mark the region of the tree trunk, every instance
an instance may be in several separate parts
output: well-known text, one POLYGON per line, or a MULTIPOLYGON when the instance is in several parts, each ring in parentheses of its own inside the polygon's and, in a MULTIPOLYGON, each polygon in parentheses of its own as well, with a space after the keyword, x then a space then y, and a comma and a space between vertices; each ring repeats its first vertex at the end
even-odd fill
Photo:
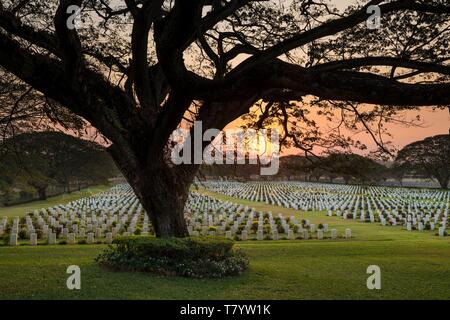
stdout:
POLYGON ((152 223, 156 237, 185 237, 189 236, 186 221, 184 215, 184 208, 189 195, 189 189, 199 169, 199 165, 179 165, 181 166, 170 165, 161 160, 157 160, 147 161, 147 164, 141 164, 141 161, 137 164, 136 158, 130 160, 124 159, 123 154, 117 155, 114 149, 109 150, 118 167, 122 172, 146 211, 152 223))
POLYGON ((442 179, 438 179, 438 181, 440 185, 441 189, 447 189, 447 188, 449 184, 450 178, 440 178, 442 179))
POLYGON ((46 190, 48 188, 44 187, 39 187, 38 189, 37 187, 38 196, 39 200, 45 200, 47 199, 46 190))
POLYGON ((137 195, 150 218, 157 237, 185 237, 189 236, 184 215, 184 208, 189 195, 189 188, 193 179, 185 179, 179 171, 172 168, 161 166, 158 168, 152 168, 149 170, 142 170, 143 173, 135 179, 128 180, 137 195))

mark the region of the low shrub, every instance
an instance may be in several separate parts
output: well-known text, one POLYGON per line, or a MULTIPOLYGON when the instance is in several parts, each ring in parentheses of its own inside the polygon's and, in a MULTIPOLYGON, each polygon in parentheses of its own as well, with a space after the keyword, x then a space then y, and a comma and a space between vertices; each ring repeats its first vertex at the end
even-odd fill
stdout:
POLYGON ((24 240, 27 239, 28 235, 27 230, 25 228, 21 228, 18 232, 18 239, 24 240))
POLYGON ((8 245, 9 243, 10 234, 7 232, 6 232, 2 235, 1 240, 1 241, 4 245, 8 245))
POLYGON ((138 271, 149 272, 164 275, 173 275, 196 278, 221 278, 239 274, 248 268, 248 258, 239 251, 233 248, 233 242, 225 239, 201 238, 175 238, 163 239, 151 237, 123 237, 114 240, 113 244, 96 258, 97 263, 104 267, 119 271, 138 271))

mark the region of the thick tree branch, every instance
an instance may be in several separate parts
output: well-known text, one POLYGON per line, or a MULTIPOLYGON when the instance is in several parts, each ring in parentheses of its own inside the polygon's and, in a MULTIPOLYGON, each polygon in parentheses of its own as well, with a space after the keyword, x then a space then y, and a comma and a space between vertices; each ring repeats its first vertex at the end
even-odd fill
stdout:
POLYGON ((69 81, 74 82, 79 73, 82 62, 82 53, 81 43, 77 32, 75 28, 69 30, 68 20, 70 16, 68 9, 71 6, 81 7, 83 0, 60 0, 60 3, 56 12, 54 20, 55 29, 58 40, 59 47, 62 53, 65 69, 65 73, 66 77, 69 81))
MULTIPOLYGON (((329 21, 317 27, 294 36, 275 45, 270 48, 252 56, 235 69, 234 72, 240 72, 244 69, 249 68, 259 63, 279 57, 281 55, 318 39, 334 35, 342 31, 352 28, 368 19, 371 14, 367 12, 367 8, 371 5, 377 5, 384 1, 380 0, 373 0, 364 6, 359 10, 346 17, 329 21)), ((380 5, 381 14, 384 15, 402 10, 412 10, 422 12, 445 14, 450 14, 450 5, 444 6, 429 5, 412 0, 398 0, 386 4, 380 5)))
POLYGON ((150 74, 148 71, 148 45, 150 28, 155 19, 160 16, 161 5, 163 4, 163 0, 148 1, 143 4, 141 9, 138 7, 134 0, 126 0, 127 5, 131 12, 134 19, 131 42, 132 48, 132 72, 131 74, 134 78, 136 93, 140 102, 142 107, 151 109, 153 113, 156 113, 159 106, 158 102, 156 98, 156 94, 153 90, 151 83, 150 74))
POLYGON ((60 57, 61 53, 58 47, 58 42, 55 36, 45 31, 38 31, 31 27, 24 24, 15 16, 9 12, 0 10, 0 27, 6 31, 31 43, 49 51, 50 52, 60 57))
POLYGON ((309 72, 317 72, 317 73, 329 71, 346 70, 360 67, 375 66, 391 66, 417 70, 422 72, 429 72, 438 73, 444 75, 450 75, 450 66, 441 65, 433 63, 410 60, 405 58, 383 57, 366 57, 364 58, 360 58, 336 61, 320 64, 308 69, 309 72))

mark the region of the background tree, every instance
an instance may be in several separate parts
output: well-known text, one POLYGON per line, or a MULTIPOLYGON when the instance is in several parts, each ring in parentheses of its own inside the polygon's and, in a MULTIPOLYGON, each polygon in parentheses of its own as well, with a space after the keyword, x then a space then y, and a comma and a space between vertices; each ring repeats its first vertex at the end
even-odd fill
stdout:
POLYGON ((341 115, 345 126, 363 125, 367 131, 383 132, 379 119, 392 119, 397 111, 422 106, 444 106, 450 103, 448 55, 448 28, 450 7, 447 0, 389 0, 359 1, 340 12, 328 1, 293 0, 289 1, 233 0, 218 1, 204 0, 116 0, 18 0, 0 3, 0 67, 46 99, 66 108, 98 129, 112 143, 108 150, 134 190, 152 220, 157 236, 187 236, 187 230, 183 211, 189 188, 200 165, 174 165, 168 160, 171 133, 184 121, 188 125, 194 120, 202 121, 204 130, 211 128, 221 129, 259 103, 262 109, 262 125, 276 118, 284 129, 283 145, 291 143, 309 153, 316 145, 349 147, 350 143, 336 133, 323 136, 305 106, 312 106, 330 118, 336 109, 341 115), (368 5, 380 5, 383 29, 369 30, 366 25, 368 5), (69 10, 73 4, 82 8, 82 28, 74 29, 66 22, 73 17, 69 10))
POLYGON ((4 141, 2 145, 7 151, 0 157, 4 172, 8 173, 9 177, 0 177, 4 184, 11 186, 22 186, 27 184, 35 189, 39 199, 45 200, 47 196, 47 190, 50 185, 63 187, 64 192, 70 192, 70 185, 76 183, 78 187, 107 182, 108 178, 116 176, 118 172, 112 160, 102 147, 95 143, 83 140, 58 132, 36 132, 34 133, 24 133, 4 141))
POLYGON ((400 186, 403 186, 403 180, 408 172, 408 168, 407 165, 398 163, 399 162, 394 162, 392 166, 388 169, 388 175, 396 180, 400 186))
POLYGON ((327 176, 339 176, 343 177, 345 182, 349 183, 351 179, 355 179, 364 185, 370 182, 376 183, 382 180, 386 168, 372 159, 356 154, 351 154, 335 153, 330 155, 324 160, 322 162, 322 166, 326 166, 327 176))
POLYGON ((450 135, 438 135, 419 141, 417 141, 406 146, 398 153, 396 160, 396 164, 416 173, 417 174, 424 174, 429 177, 437 180, 442 188, 444 189, 448 187, 450 179, 450 135))

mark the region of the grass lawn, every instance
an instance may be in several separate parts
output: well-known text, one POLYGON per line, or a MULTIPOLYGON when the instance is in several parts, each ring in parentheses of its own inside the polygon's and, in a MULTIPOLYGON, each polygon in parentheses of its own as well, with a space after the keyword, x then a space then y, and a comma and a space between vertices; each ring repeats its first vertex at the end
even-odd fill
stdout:
POLYGON ((112 186, 105 185, 101 186, 97 186, 84 189, 80 191, 73 192, 69 194, 64 194, 59 196, 51 197, 44 201, 35 201, 24 204, 8 207, 0 207, 0 217, 6 216, 11 217, 20 216, 24 216, 27 212, 32 211, 36 209, 40 209, 49 207, 61 204, 65 204, 83 197, 88 197, 94 194, 105 191, 109 190, 112 186))
POLYGON ((353 239, 334 241, 325 240, 273 241, 259 241, 237 242, 238 246, 250 256, 250 269, 238 277, 219 280, 201 280, 161 277, 140 273, 119 273, 102 270, 93 259, 104 249, 105 245, 78 245, 0 247, 0 299, 212 299, 450 299, 450 237, 438 238, 431 232, 408 232, 398 227, 385 227, 325 216, 323 212, 298 213, 293 210, 264 204, 240 200, 207 192, 219 198, 253 206, 258 210, 271 210, 274 214, 281 213, 308 219, 313 223, 326 223, 338 229, 338 234, 342 234, 347 226, 352 229, 353 239), (81 266, 82 289, 78 291, 71 291, 66 288, 66 268, 73 264, 81 266), (382 269, 382 290, 368 290, 366 286, 367 277, 366 270, 369 265, 378 265, 382 269))
POLYGON ((199 280, 180 278, 166 278, 140 273, 118 273, 101 270, 92 259, 106 246, 78 246, 4 247, 0 248, 0 257, 1 299, 450 299, 450 263, 449 242, 436 240, 424 241, 368 241, 334 242, 313 240, 309 241, 248 242, 237 244, 251 257, 250 269, 238 277, 219 280, 199 280), (380 265, 382 273, 382 289, 370 291, 366 288, 367 267, 373 264, 380 265), (72 264, 80 265, 81 271, 81 291, 71 291, 66 288, 66 268, 72 264))

